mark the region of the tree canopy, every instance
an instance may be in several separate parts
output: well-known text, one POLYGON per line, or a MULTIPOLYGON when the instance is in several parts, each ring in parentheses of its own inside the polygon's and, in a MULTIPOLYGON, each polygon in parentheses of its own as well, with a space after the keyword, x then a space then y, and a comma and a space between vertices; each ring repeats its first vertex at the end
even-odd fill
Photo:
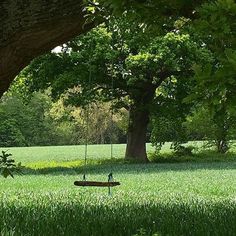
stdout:
POLYGON ((118 0, 102 1, 104 0, 93 1, 61 0, 60 3, 52 0, 48 1, 40 0, 29 1, 25 0, 21 1, 15 1, 5 0, 0 2, 1 21, 0 34, 0 96, 6 91, 16 75, 33 59, 42 54, 80 34, 92 28, 97 24, 108 19, 111 15, 120 14, 125 11, 129 11, 147 19, 151 19, 156 21, 173 16, 186 16, 191 18, 194 14, 194 8, 205 1, 154 1, 150 0, 138 1, 124 1, 118 0))
POLYGON ((211 60, 211 56, 208 50, 197 42, 188 34, 175 29, 176 20, 172 22, 173 33, 165 30, 160 32, 150 29, 143 21, 143 24, 130 22, 129 18, 117 19, 114 18, 109 25, 102 25, 83 36, 79 37, 65 45, 61 53, 52 53, 37 59, 24 71, 24 75, 33 90, 38 89, 44 89, 50 86, 54 95, 57 96, 63 93, 67 98, 69 103, 76 105, 83 105, 90 102, 99 100, 106 101, 113 100, 113 104, 118 108, 125 107, 130 113, 130 124, 128 130, 128 143, 126 153, 126 158, 135 158, 146 159, 146 151, 145 146, 147 127, 154 100, 156 96, 162 92, 158 89, 164 81, 169 80, 173 82, 186 78, 190 78, 193 74, 193 65, 198 64, 202 65, 211 60))

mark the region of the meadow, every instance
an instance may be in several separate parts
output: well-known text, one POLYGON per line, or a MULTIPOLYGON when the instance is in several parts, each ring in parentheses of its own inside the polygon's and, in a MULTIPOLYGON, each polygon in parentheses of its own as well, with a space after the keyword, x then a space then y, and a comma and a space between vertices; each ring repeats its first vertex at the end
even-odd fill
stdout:
MULTIPOLYGON (((230 161, 226 161, 204 162, 157 163, 144 164, 126 163, 120 160, 124 154, 125 145, 114 145, 114 154, 115 160, 109 160, 110 150, 109 145, 94 145, 89 147, 89 165, 85 168, 83 164, 84 146, 9 148, 18 163, 20 160, 25 167, 23 175, 18 175, 14 178, 0 179, 0 235, 145 235, 236 235, 236 163, 231 156, 230 161), (86 173, 88 179, 106 181, 107 175, 111 170, 116 180, 120 181, 121 185, 112 189, 112 196, 108 195, 108 188, 89 188, 77 187, 73 185, 73 181, 82 179, 82 174, 86 173)), ((164 146, 164 151, 169 151, 168 146, 164 146)), ((148 150, 153 151, 152 147, 148 144, 148 150)))

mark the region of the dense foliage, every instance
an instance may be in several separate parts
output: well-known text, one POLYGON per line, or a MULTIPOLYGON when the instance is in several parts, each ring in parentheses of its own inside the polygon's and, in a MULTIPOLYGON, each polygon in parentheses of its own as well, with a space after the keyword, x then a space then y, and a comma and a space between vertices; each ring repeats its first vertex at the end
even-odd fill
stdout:
POLYGON ((53 102, 47 93, 34 93, 28 101, 25 101, 20 95, 10 93, 2 98, 0 105, 0 147, 19 146, 31 146, 54 145, 60 145, 81 144, 85 143, 86 135, 89 143, 110 143, 111 136, 114 142, 125 142, 124 131, 125 133, 125 125, 123 124, 126 118, 126 113, 119 111, 112 118, 111 116, 110 107, 99 104, 95 104, 90 107, 88 120, 85 114, 87 111, 81 108, 63 106, 63 100, 53 102))
MULTIPOLYGON (((5 113, 8 108, 3 108, 2 119, 0 126, 1 138, 6 141, 0 145, 22 145, 69 144, 81 143, 88 132, 90 143, 108 143, 109 131, 114 126, 116 135, 112 139, 119 142, 127 141, 123 135, 126 130, 128 136, 126 157, 135 157, 146 160, 145 142, 151 134, 153 144, 157 146, 167 141, 172 141, 178 145, 188 140, 203 139, 214 142, 218 151, 224 153, 229 149, 229 140, 234 138, 235 102, 234 90, 235 58, 235 26, 234 22, 236 7, 234 0, 202 1, 195 2, 177 1, 95 1, 87 3, 88 21, 96 21, 102 23, 86 34, 71 40, 62 46, 61 51, 47 54, 36 59, 23 72, 18 78, 18 83, 13 84, 12 91, 16 90, 24 99, 29 100, 26 95, 36 90, 46 90, 50 87, 52 97, 67 103, 67 107, 63 104, 52 105, 52 101, 42 101, 42 106, 35 111, 36 107, 32 101, 27 104, 33 112, 22 112, 31 116, 30 122, 25 118, 15 119, 11 112, 5 113), (109 106, 99 102, 109 102, 112 107, 112 112, 119 116, 118 112, 122 108, 123 122, 109 122, 108 114, 109 106), (86 114, 86 106, 91 103, 90 126, 86 133, 81 117, 86 114), (206 120, 202 119, 202 126, 209 124, 203 133, 195 130, 203 111, 209 113, 206 120), (52 113, 53 106, 63 106, 61 117, 52 113), (33 122, 31 131, 27 134, 22 124, 33 122), (77 106, 81 108, 71 108, 71 104, 77 106), (113 14, 107 9, 113 9, 113 14), (129 121, 126 117, 129 112, 129 121), (48 103, 49 107, 44 106, 48 103)), ((121 120, 116 118, 112 120, 121 120)))

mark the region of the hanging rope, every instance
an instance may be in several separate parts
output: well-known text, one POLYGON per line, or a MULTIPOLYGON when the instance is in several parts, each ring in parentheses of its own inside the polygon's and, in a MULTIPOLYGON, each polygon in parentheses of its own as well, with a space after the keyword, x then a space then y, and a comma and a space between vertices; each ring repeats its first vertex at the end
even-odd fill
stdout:
MULTIPOLYGON (((89 130, 89 114, 90 108, 89 103, 86 107, 85 114, 85 118, 86 122, 85 127, 85 142, 84 163, 84 169, 83 180, 81 181, 75 181, 73 185, 87 187, 91 186, 96 187, 108 187, 108 193, 110 197, 111 195, 111 187, 119 186, 121 182, 116 182, 113 180, 113 176, 112 165, 111 167, 111 171, 108 175, 108 181, 104 182, 98 181, 87 181, 86 178, 86 169, 88 153, 89 130)), ((89 67, 89 74, 88 89, 89 93, 91 92, 92 72, 91 56, 90 59, 88 63, 89 67)), ((113 100, 114 94, 114 88, 113 67, 113 62, 112 60, 111 71, 111 96, 113 100)), ((111 155, 111 160, 113 157, 113 142, 112 131, 111 133, 110 139, 111 147, 111 151, 110 149, 111 155)), ((113 119, 114 113, 113 109, 113 105, 112 103, 111 112, 111 130, 113 130, 113 119)))
MULTIPOLYGON (((113 120, 114 115, 113 102, 111 104, 111 125, 110 140, 111 154, 110 152, 111 156, 111 159, 113 159, 113 131, 114 127, 113 120)), ((111 96, 113 100, 114 94, 114 85, 113 70, 113 63, 112 61, 112 65, 111 80, 111 96)))
POLYGON ((88 138, 89 126, 88 128, 89 122, 89 109, 87 106, 86 111, 86 118, 85 116, 86 122, 86 126, 85 141, 85 147, 84 162, 85 166, 87 165, 87 161, 88 145, 88 138))
MULTIPOLYGON (((88 149, 88 142, 89 126, 89 112, 90 108, 89 104, 87 104, 86 111, 86 115, 85 120, 86 118, 86 125, 85 130, 86 128, 85 135, 85 145, 84 162, 84 168, 83 181, 86 181, 86 172, 85 174, 86 170, 87 163, 88 149)), ((91 65, 91 61, 89 61, 89 90, 90 92, 91 87, 92 71, 91 65)))
MULTIPOLYGON (((113 106, 113 102, 111 104, 111 124, 110 141, 110 157, 112 161, 113 158, 113 131, 114 127, 113 122, 114 111, 113 106)), ((114 85, 113 68, 113 61, 112 59, 111 72, 111 97, 113 101, 114 96, 114 85)), ((113 182, 113 168, 111 164, 111 170, 109 174, 108 175, 108 182, 113 182)), ((112 194, 111 191, 111 187, 108 187, 108 193, 111 197, 112 194)))

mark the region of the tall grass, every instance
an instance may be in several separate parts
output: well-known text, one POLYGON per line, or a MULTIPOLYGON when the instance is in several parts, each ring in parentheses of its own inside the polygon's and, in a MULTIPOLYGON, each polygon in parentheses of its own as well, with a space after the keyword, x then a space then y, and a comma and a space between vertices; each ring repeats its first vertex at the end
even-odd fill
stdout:
POLYGON ((235 235, 236 229, 236 192, 235 171, 236 163, 223 163, 205 164, 184 163, 180 164, 150 164, 145 166, 136 164, 121 164, 113 166, 107 165, 90 166, 87 170, 89 180, 106 180, 108 172, 113 168, 115 178, 121 182, 121 186, 113 189, 112 196, 109 197, 107 188, 80 188, 73 186, 74 180, 81 178, 83 171, 81 167, 62 170, 48 169, 47 174, 40 174, 36 171, 27 173, 23 176, 18 176, 14 179, 3 179, 0 183, 0 229, 1 235, 136 235, 151 235, 155 234, 162 235, 235 235))
POLYGON ((0 218, 2 235, 103 235, 132 235, 137 234, 152 235, 156 233, 160 235, 235 235, 236 229, 235 225, 236 217, 236 211, 235 202, 231 200, 213 201, 207 201, 203 199, 194 198, 182 199, 182 197, 177 195, 166 195, 159 198, 147 194, 145 198, 140 198, 140 194, 134 194, 127 196, 127 194, 119 191, 112 197, 102 194, 88 194, 81 192, 76 194, 69 192, 53 192, 45 194, 25 193, 21 193, 21 198, 16 198, 6 201, 1 201, 1 209, 0 218))
MULTIPOLYGON (((0 148, 0 153, 2 149, 3 150, 9 150, 17 160, 24 163, 50 161, 57 161, 80 160, 84 160, 84 155, 85 149, 84 145, 73 145, 71 146, 55 146, 33 147, 18 147, 0 148)), ((108 143, 104 145, 88 145, 88 159, 110 159, 111 147, 108 143)), ((126 145, 124 144, 114 144, 113 147, 113 154, 114 158, 124 158, 125 151, 126 145)), ((151 144, 147 144, 147 151, 155 151, 151 144)), ((169 143, 162 149, 168 151, 169 151, 169 143)))
MULTIPOLYGON (((84 168, 82 159, 75 160, 73 155, 66 159, 61 154, 61 159, 57 160, 55 155, 56 149, 48 147, 49 153, 39 153, 41 148, 31 148, 30 155, 38 158, 28 160, 23 154, 28 150, 13 149, 16 155, 27 167, 23 175, 19 175, 12 179, 1 179, 0 184, 0 235, 66 235, 70 236, 77 235, 100 235, 104 236, 115 235, 220 235, 235 235, 236 229, 236 162, 232 156, 231 161, 204 162, 163 163, 140 165, 142 164, 128 164, 118 160, 114 162, 99 159, 104 155, 104 149, 97 149, 97 159, 84 168), (107 181, 107 174, 112 170, 115 178, 121 182, 121 186, 112 189, 112 195, 108 196, 108 188, 86 188, 73 186, 73 182, 82 178, 85 171, 89 180, 107 181)), ((69 147, 62 147, 56 153, 67 153, 69 147)))

